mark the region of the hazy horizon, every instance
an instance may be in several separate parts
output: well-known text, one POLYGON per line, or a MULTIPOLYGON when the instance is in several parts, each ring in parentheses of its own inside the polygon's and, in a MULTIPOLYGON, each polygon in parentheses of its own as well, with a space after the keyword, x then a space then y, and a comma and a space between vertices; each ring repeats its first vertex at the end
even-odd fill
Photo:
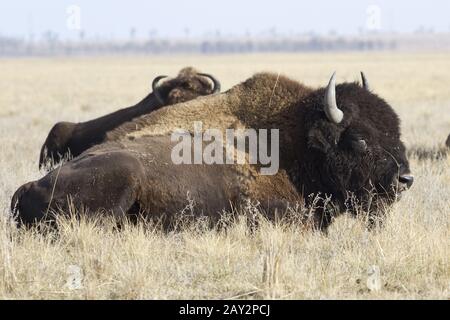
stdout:
POLYGON ((431 4, 425 1, 363 1, 349 0, 344 3, 318 0, 313 3, 304 1, 271 0, 247 1, 229 0, 221 6, 216 2, 203 0, 181 1, 170 0, 154 2, 139 0, 122 1, 114 0, 110 1, 100 0, 94 2, 85 0, 71 1, 64 0, 56 2, 47 0, 35 2, 19 0, 0 4, 0 36, 4 36, 39 39, 48 31, 58 34, 60 39, 77 39, 81 33, 90 38, 140 38, 157 37, 168 38, 218 36, 243 36, 274 35, 278 34, 289 35, 310 33, 325 34, 332 32, 344 35, 356 34, 368 31, 410 33, 420 29, 438 32, 450 32, 450 23, 448 16, 450 9, 450 1, 436 0, 431 4), (73 19, 75 13, 75 28, 73 19))

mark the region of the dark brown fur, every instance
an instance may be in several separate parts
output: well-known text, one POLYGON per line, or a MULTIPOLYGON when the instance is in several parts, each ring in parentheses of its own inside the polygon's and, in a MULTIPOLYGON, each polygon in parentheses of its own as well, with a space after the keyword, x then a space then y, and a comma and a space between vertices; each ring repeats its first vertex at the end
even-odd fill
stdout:
POLYGON ((121 215, 133 214, 139 211, 150 217, 172 217, 189 205, 193 205, 196 213, 217 217, 219 212, 246 201, 259 202, 266 213, 273 213, 275 209, 285 210, 287 204, 302 202, 310 204, 311 195, 331 196, 331 203, 323 208, 313 208, 316 227, 326 228, 334 216, 347 208, 356 213, 354 205, 347 201, 350 194, 366 204, 373 200, 370 210, 378 213, 377 202, 392 203, 405 184, 399 181, 399 177, 409 172, 404 146, 400 140, 399 119, 393 110, 383 99, 353 83, 337 85, 337 103, 344 112, 344 121, 339 124, 330 123, 323 111, 324 89, 312 89, 284 77, 263 73, 258 74, 220 95, 202 98, 180 104, 173 108, 164 108, 110 131, 109 142, 95 146, 61 168, 60 175, 56 169, 40 180, 24 186, 13 196, 12 207, 17 208, 22 222, 29 223, 43 218, 43 208, 54 208, 56 203, 63 208, 68 194, 75 198, 75 204, 88 206, 92 211, 103 209, 121 215), (170 155, 174 143, 170 141, 170 134, 174 128, 191 129, 194 121, 203 121, 203 128, 229 128, 280 129, 280 169, 274 176, 261 176, 257 165, 173 165, 170 155), (367 149, 362 151, 357 142, 363 138, 367 143, 367 149), (53 198, 50 197, 53 184, 55 190, 53 198))

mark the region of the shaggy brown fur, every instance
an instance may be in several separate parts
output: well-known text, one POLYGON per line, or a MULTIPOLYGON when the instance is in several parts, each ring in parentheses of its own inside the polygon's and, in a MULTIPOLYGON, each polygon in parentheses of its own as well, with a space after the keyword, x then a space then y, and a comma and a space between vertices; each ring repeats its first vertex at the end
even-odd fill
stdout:
POLYGON ((164 106, 191 100, 203 95, 210 95, 213 91, 213 87, 208 79, 198 74, 197 70, 191 67, 188 67, 181 70, 176 78, 170 79, 158 87, 158 91, 163 103, 159 101, 153 92, 151 93, 136 105, 126 108, 96 119, 81 123, 59 122, 52 128, 41 149, 39 164, 40 168, 46 167, 59 162, 68 155, 75 157, 94 145, 107 141, 107 133, 117 127, 142 115, 147 114, 164 106))
POLYGON ((356 213, 354 203, 347 202, 350 193, 365 204, 372 203, 370 210, 378 207, 372 204, 382 200, 391 203, 398 193, 410 186, 409 166, 400 137, 398 117, 389 105, 377 96, 354 83, 340 84, 336 89, 338 105, 344 113, 344 120, 339 124, 330 123, 323 111, 324 89, 315 90, 284 77, 262 72, 224 93, 179 104, 173 108, 166 107, 117 128, 108 134, 109 142, 95 146, 73 161, 63 165, 58 180, 57 169, 45 177, 18 190, 13 198, 12 207, 18 209, 21 220, 28 223, 43 217, 42 208, 55 208, 55 203, 64 208, 67 195, 72 195, 78 205, 87 205, 91 210, 104 209, 115 213, 130 214, 141 212, 148 216, 163 216, 170 217, 189 205, 194 206, 196 213, 217 217, 217 213, 246 201, 259 202, 268 215, 274 213, 274 209, 284 210, 288 203, 305 202, 310 205, 311 194, 331 196, 331 202, 321 208, 314 208, 314 221, 317 227, 326 228, 335 214, 342 212, 347 208, 356 213), (194 121, 203 121, 203 129, 212 128, 224 129, 229 128, 280 129, 280 168, 277 174, 270 176, 260 176, 258 165, 173 165, 170 156, 174 143, 169 140, 174 128, 192 129, 194 121), (57 180, 53 199, 50 198, 50 187, 57 180), (115 190, 118 182, 123 190, 119 197, 115 190), (361 140, 366 141, 366 148, 361 147, 361 140), (131 170, 128 162, 137 163, 131 170), (107 191, 114 183, 113 192, 107 191))

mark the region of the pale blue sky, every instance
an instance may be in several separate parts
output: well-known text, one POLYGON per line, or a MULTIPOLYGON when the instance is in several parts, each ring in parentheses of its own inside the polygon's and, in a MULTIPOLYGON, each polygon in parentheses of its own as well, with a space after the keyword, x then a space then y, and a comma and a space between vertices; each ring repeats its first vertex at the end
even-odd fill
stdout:
POLYGON ((303 33, 311 31, 318 33, 327 33, 331 30, 335 30, 340 34, 356 34, 358 30, 366 28, 368 16, 366 11, 369 5, 377 5, 380 9, 380 21, 381 31, 413 32, 421 26, 432 28, 436 31, 450 31, 450 1, 446 0, 423 1, 401 0, 392 1, 386 0, 373 1, 361 0, 328 1, 322 0, 297 1, 293 0, 228 0, 224 1, 210 0, 160 0, 156 1, 132 0, 123 1, 115 0, 43 0, 37 1, 16 0, 0 2, 0 36, 25 36, 32 32, 38 37, 48 30, 56 32, 63 38, 77 37, 79 32, 68 29, 66 25, 68 16, 66 10, 69 5, 78 5, 81 9, 81 26, 87 36, 114 37, 129 37, 131 27, 136 29, 136 37, 147 38, 151 30, 156 30, 159 37, 184 37, 189 29, 189 36, 200 36, 220 30, 222 35, 234 34, 240 36, 248 33, 256 35, 275 27, 278 33, 303 33))

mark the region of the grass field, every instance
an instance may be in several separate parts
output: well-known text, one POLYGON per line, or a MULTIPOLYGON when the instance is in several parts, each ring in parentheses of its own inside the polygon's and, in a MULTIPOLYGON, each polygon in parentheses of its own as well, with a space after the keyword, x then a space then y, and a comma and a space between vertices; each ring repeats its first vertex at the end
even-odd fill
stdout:
POLYGON ((47 59, 0 59, 0 213, 0 298, 89 298, 93 299, 178 298, 277 298, 286 299, 311 298, 404 299, 450 298, 450 160, 448 156, 436 158, 450 132, 450 54, 372 53, 362 54, 246 55, 204 57, 195 56, 47 59), (43 175, 38 170, 38 159, 40 148, 51 126, 59 120, 84 121, 135 103, 149 92, 151 80, 159 74, 175 75, 179 69, 189 64, 219 77, 225 90, 258 71, 279 72, 312 86, 324 86, 335 69, 338 73, 338 82, 359 80, 359 71, 364 69, 374 91, 387 100, 400 115, 404 142, 412 154, 410 160, 415 182, 412 188, 388 213, 384 228, 366 232, 363 219, 339 218, 327 234, 303 230, 294 224, 273 224, 264 222, 254 233, 250 233, 242 219, 235 221, 226 230, 218 231, 204 228, 201 223, 167 234, 149 226, 127 226, 120 232, 113 231, 112 222, 61 221, 60 234, 45 234, 15 229, 7 219, 11 196, 19 186, 43 175))

